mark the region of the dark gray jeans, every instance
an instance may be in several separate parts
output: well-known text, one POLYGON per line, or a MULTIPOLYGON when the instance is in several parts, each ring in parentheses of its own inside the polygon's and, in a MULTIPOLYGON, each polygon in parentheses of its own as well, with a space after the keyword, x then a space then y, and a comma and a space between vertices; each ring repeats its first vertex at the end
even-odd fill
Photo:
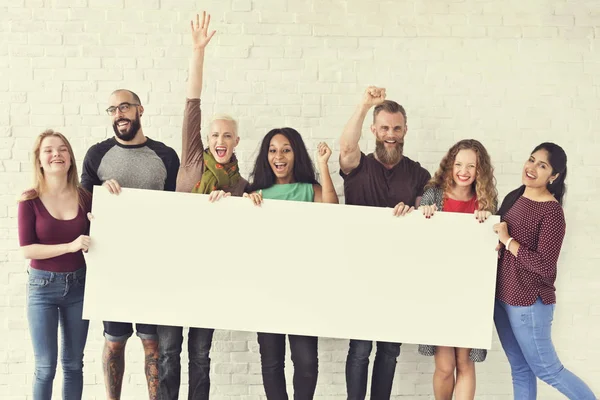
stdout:
MULTIPOLYGON (((158 326, 159 348, 159 381, 158 396, 160 400, 177 400, 179 395, 181 378, 181 362, 180 358, 183 340, 183 328, 172 326, 158 326)), ((189 385, 188 400, 209 400, 210 382, 210 359, 209 355, 214 329, 196 328, 190 328, 188 338, 189 368, 189 385)))

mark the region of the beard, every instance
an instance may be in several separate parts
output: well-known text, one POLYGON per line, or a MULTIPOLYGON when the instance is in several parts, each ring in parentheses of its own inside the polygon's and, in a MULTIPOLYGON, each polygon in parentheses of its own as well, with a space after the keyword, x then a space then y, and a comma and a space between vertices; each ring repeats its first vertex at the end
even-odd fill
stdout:
POLYGON ((375 153, 378 160, 384 164, 389 165, 394 165, 398 163, 401 159, 403 155, 403 142, 397 142, 394 148, 388 149, 385 146, 383 141, 376 139, 376 149, 375 153))
POLYGON ((113 129, 117 137, 122 140, 128 142, 134 139, 137 135, 137 133, 141 127, 141 124, 139 116, 139 111, 136 111, 136 116, 134 120, 130 120, 126 118, 121 118, 117 120, 113 123, 113 129), (122 121, 129 121, 129 128, 124 132, 120 131, 117 124, 122 121))

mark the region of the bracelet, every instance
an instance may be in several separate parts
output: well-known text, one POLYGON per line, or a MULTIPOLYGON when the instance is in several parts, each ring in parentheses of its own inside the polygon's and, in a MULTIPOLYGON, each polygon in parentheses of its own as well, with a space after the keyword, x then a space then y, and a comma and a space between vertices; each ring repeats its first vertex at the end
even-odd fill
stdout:
POLYGON ((510 237, 507 241, 505 245, 506 249, 510 251, 509 248, 510 243, 513 241, 513 237, 510 237))

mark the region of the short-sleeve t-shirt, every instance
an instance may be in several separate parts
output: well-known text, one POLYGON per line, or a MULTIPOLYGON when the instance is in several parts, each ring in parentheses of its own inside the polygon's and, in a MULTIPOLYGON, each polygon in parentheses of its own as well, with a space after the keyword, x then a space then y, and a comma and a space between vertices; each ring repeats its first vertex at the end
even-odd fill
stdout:
POLYGON ((384 207, 394 207, 401 202, 410 206, 415 206, 417 197, 423 196, 424 188, 431 177, 430 173, 417 162, 405 156, 393 168, 388 169, 376 160, 373 153, 366 155, 361 152, 361 158, 358 166, 347 175, 340 170, 340 174, 344 181, 345 204, 353 205, 384 207))
POLYGON ((298 183, 282 184, 276 184, 266 189, 262 189, 262 195, 264 199, 286 200, 308 202, 314 202, 314 192, 313 185, 309 183, 298 183))

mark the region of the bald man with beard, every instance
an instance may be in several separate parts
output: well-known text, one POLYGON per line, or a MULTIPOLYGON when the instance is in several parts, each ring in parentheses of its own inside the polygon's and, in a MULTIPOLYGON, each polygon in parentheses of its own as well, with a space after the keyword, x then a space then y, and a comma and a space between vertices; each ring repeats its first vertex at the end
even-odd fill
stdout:
MULTIPOLYGON (((115 135, 90 147, 84 158, 81 185, 92 193, 94 185, 103 186, 111 193, 118 194, 122 187, 150 190, 175 191, 177 175, 180 165, 180 160, 174 149, 157 140, 152 139, 144 134, 141 120, 144 113, 144 108, 138 95, 127 89, 117 89, 110 95, 106 112, 115 135)), ((102 357, 107 400, 120 400, 125 366, 125 347, 129 337, 133 335, 133 323, 103 321, 105 341, 102 357)), ((146 376, 150 400, 158 399, 158 337, 156 324, 136 323, 136 334, 141 339, 145 356, 144 370, 146 376)), ((155 299, 154 293, 147 293, 148 306, 152 308, 152 303, 155 299)), ((110 290, 105 296, 111 296, 110 290)))

